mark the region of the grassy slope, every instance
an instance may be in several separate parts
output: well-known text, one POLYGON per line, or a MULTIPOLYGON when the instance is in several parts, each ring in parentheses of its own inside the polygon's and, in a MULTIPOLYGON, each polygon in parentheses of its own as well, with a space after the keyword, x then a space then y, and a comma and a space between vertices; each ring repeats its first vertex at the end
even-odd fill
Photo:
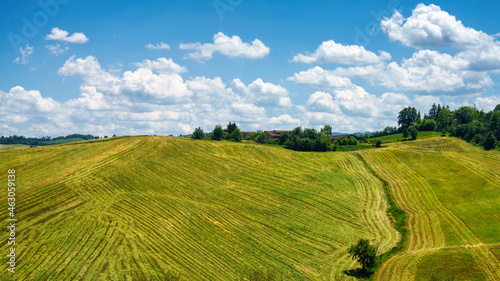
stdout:
MULTIPOLYGON (((395 142, 399 140, 404 140, 403 134, 401 133, 396 133, 398 134, 394 134, 378 137, 372 138, 375 140, 380 140, 384 143, 391 142, 395 142)), ((420 131, 422 132, 418 132, 417 139, 418 139, 441 136, 441 132, 427 131, 420 131)), ((409 136, 408 139, 411 139, 411 136, 409 136)))
POLYGON ((30 145, 16 144, 0 144, 0 150, 6 150, 17 149, 28 148, 29 146, 30 145))
MULTIPOLYGON (((384 251, 393 247, 399 238, 385 214, 386 204, 381 184, 353 153, 302 153, 269 146, 227 142, 197 141, 189 139, 161 137, 133 137, 103 140, 21 150, 0 152, 0 172, 14 167, 17 171, 17 240, 18 265, 16 276, 19 280, 75 280, 140 280, 161 279, 168 270, 180 272, 187 280, 232 280, 242 272, 261 267, 282 272, 286 280, 299 280, 306 277, 323 281, 340 277, 341 271, 358 266, 346 256, 346 247, 359 238, 368 238, 384 251)), ((1 243, 0 252, 7 253, 7 243, 1 243)), ((0 271, 0 279, 6 280, 8 271, 0 271)), ((5 242, 8 234, 2 231, 0 239, 5 242)), ((8 212, 0 212, 0 219, 5 220, 8 212)), ((1 202, 7 202, 5 193, 0 195, 1 202)), ((6 183, 5 171, 0 177, 6 183)), ((5 264, 7 258, 3 254, 1 260, 5 264)))
POLYGON ((41 142, 40 145, 53 145, 69 143, 83 141, 85 140, 81 138, 72 138, 70 139, 66 139, 54 140, 41 142))
POLYGON ((455 138, 434 138, 409 142, 392 143, 388 148, 362 153, 370 166, 389 182, 395 198, 408 215, 408 242, 405 251, 386 261, 376 275, 376 279, 381 280, 397 279, 402 280, 428 280, 431 273, 439 273, 446 277, 455 275, 460 278, 478 280, 500 280, 500 265, 498 252, 495 247, 500 241, 500 191, 500 156, 499 152, 486 152, 455 138), (462 263, 471 260, 475 263, 462 263))

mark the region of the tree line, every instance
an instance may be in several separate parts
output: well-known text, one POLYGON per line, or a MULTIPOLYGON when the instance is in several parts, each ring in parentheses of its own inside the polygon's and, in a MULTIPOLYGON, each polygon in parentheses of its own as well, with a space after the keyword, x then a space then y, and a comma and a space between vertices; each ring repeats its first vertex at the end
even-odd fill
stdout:
MULTIPOLYGON (((297 127, 290 131, 285 131, 280 134, 279 138, 273 139, 269 139, 265 132, 259 130, 256 132, 252 132, 247 138, 261 144, 275 144, 282 145, 286 148, 298 151, 333 151, 337 150, 339 146, 348 145, 357 145, 358 141, 355 137, 339 138, 332 143, 332 128, 330 125, 326 125, 318 131, 314 129, 308 128, 297 127)), ((197 139, 210 139, 214 140, 231 139, 234 141, 240 141, 243 139, 243 135, 235 123, 229 122, 226 128, 223 130, 221 125, 216 125, 211 133, 207 134, 199 127, 194 130, 192 134, 192 138, 197 139)))
POLYGON ((16 135, 7 137, 3 136, 0 137, 0 144, 14 144, 35 145, 44 145, 51 141, 55 141, 59 140, 66 139, 80 138, 86 140, 99 139, 99 137, 94 135, 86 134, 87 135, 81 134, 70 134, 70 135, 53 138, 49 136, 45 136, 40 138, 28 138, 24 136, 18 136, 16 135))
POLYGON ((424 114, 423 119, 415 107, 407 107, 400 111, 398 117, 398 123, 399 127, 387 127, 380 131, 375 132, 372 136, 377 137, 397 133, 403 133, 405 139, 408 135, 415 136, 420 131, 435 131, 440 132, 444 135, 450 134, 452 136, 460 138, 470 143, 484 147, 487 150, 493 149, 500 146, 500 104, 495 107, 492 111, 486 113, 482 110, 478 110, 475 106, 463 106, 452 112, 448 105, 433 104, 428 114, 424 114))

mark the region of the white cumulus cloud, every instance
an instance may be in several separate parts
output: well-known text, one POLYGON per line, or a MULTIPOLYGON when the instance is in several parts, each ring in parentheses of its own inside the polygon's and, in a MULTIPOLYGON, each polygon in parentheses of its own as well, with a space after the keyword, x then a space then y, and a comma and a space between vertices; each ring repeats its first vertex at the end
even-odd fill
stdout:
POLYGON ((145 47, 152 50, 169 50, 172 48, 169 45, 163 42, 161 42, 157 44, 148 43, 145 47))
POLYGON ((50 34, 46 35, 45 39, 48 40, 54 40, 67 42, 72 43, 77 43, 81 44, 85 43, 89 41, 85 34, 80 32, 69 35, 69 32, 63 30, 56 27, 52 28, 52 29, 50 34))
POLYGON ((187 72, 187 68, 183 66, 181 66, 174 62, 171 58, 167 59, 162 57, 163 58, 159 58, 155 61, 152 61, 148 59, 143 60, 143 62, 139 63, 134 63, 134 65, 141 68, 145 68, 158 73, 165 74, 180 73, 187 72))
POLYGON ((242 57, 252 59, 259 59, 264 57, 269 54, 270 50, 266 45, 258 39, 255 39, 251 44, 242 41, 240 37, 235 35, 231 37, 227 36, 221 32, 217 33, 213 38, 214 43, 203 43, 205 44, 197 43, 181 43, 179 47, 184 50, 195 50, 195 52, 189 53, 184 57, 189 58, 199 61, 207 60, 212 58, 214 52, 218 52, 229 57, 242 57))
POLYGON ((396 11, 391 18, 387 18, 381 21, 381 27, 384 33, 386 33, 391 40, 399 41, 407 46, 419 48, 433 47, 446 48, 468 49, 477 45, 488 39, 488 35, 482 32, 469 27, 465 27, 462 22, 442 9, 438 6, 433 4, 427 6, 423 4, 418 4, 408 19, 405 19, 400 12, 396 11))
POLYGON ((334 88, 338 89, 347 88, 352 88, 353 84, 349 78, 343 77, 335 74, 331 71, 325 70, 318 66, 317 66, 306 71, 301 71, 286 79, 289 81, 292 81, 298 84, 302 84, 316 87, 325 88, 334 88))
POLYGON ((387 52, 381 51, 379 55, 367 50, 362 46, 350 45, 345 46, 335 42, 333 40, 329 40, 322 43, 313 54, 297 54, 292 60, 293 62, 312 63, 334 63, 350 65, 358 65, 378 63, 391 59, 391 55, 387 52))

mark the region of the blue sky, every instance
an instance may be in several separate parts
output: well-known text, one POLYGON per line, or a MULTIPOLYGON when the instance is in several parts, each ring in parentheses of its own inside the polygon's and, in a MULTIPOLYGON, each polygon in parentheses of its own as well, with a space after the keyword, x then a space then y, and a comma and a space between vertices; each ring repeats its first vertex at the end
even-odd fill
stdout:
POLYGON ((237 123, 242 130, 289 129, 299 126, 318 128, 328 123, 337 131, 347 132, 379 130, 396 124, 397 112, 406 106, 414 106, 425 113, 432 103, 447 103, 453 108, 473 104, 487 111, 500 103, 500 53, 498 13, 500 2, 492 1, 475 4, 469 1, 288 1, 286 5, 275 1, 224 0, 206 1, 151 1, 146 4, 136 1, 109 1, 43 0, 39 1, 2 1, 0 8, 0 68, 0 135, 56 136, 74 133, 88 133, 100 135, 169 134, 185 134, 200 126, 208 132, 217 124, 237 123))

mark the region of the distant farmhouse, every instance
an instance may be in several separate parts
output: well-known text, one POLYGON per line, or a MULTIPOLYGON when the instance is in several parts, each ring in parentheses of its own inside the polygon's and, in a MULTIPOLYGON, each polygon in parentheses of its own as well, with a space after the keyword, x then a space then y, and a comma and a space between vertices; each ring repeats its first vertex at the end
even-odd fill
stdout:
POLYGON ((286 130, 273 130, 271 131, 264 131, 265 135, 266 134, 268 139, 278 139, 282 133, 286 132, 286 130))

